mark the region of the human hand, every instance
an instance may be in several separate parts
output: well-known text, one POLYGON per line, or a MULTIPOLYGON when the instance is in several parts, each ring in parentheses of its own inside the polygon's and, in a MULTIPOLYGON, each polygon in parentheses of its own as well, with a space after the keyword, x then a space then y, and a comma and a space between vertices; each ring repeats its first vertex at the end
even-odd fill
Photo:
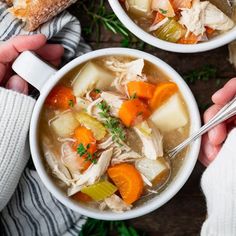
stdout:
MULTIPOLYGON (((234 127, 236 126, 236 117, 233 117, 225 122, 221 124, 220 124, 211 130, 206 134, 203 136, 202 143, 201 151, 199 159, 200 161, 203 165, 207 166, 214 160, 221 148, 223 143, 225 140, 229 131, 234 127)), ((236 78, 233 78, 222 88, 215 93, 212 97, 212 102, 213 100, 214 105, 209 108, 204 114, 204 121, 205 123, 209 121, 220 109, 236 95, 236 78)))
POLYGON ((62 46, 58 44, 46 44, 47 40, 45 36, 41 34, 36 35, 25 36, 17 36, 1 44, 0 45, 0 86, 2 86, 24 94, 28 94, 28 86, 27 82, 23 80, 20 76, 17 75, 12 71, 11 66, 14 61, 19 55, 22 52, 28 50, 34 51, 36 53, 41 57, 46 60, 53 65, 57 66, 60 64, 61 58, 64 53, 64 50, 62 46))

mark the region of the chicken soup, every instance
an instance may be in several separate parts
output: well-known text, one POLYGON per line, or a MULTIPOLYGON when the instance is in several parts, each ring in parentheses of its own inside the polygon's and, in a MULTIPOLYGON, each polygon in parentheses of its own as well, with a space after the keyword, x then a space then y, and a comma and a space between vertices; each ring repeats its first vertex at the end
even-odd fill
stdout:
POLYGON ((188 137, 190 124, 188 110, 177 85, 156 66, 140 58, 136 58, 116 56, 106 56, 89 61, 74 69, 63 78, 52 90, 48 96, 41 112, 39 130, 39 134, 42 156, 45 162, 45 166, 57 185, 71 198, 81 204, 105 210, 110 210, 116 212, 124 212, 158 194, 164 189, 179 170, 185 155, 183 150, 171 164, 165 152, 188 137))
POLYGON ((207 41, 212 38, 233 28, 236 24, 222 10, 225 10, 226 0, 219 4, 220 1, 216 1, 217 6, 222 7, 220 9, 213 4, 215 1, 185 0, 120 0, 121 3, 127 13, 133 21, 143 29, 159 39, 175 43, 184 44, 194 44, 207 41))

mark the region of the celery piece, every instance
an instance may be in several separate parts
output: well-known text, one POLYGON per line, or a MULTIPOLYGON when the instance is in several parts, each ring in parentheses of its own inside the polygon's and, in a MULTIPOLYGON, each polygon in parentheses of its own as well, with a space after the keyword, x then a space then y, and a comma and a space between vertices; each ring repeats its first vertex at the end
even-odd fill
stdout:
POLYGON ((177 21, 173 19, 169 19, 166 23, 155 31, 154 34, 159 38, 166 41, 173 42, 175 43, 176 42, 182 37, 184 33, 184 29, 177 21))
POLYGON ((93 134, 95 139, 98 140, 100 140, 104 138, 106 134, 106 129, 102 124, 102 123, 97 120, 86 113, 84 112, 79 112, 78 114, 77 112, 75 116, 81 125, 92 131, 93 134))
POLYGON ((92 185, 85 187, 81 189, 81 192, 86 194, 92 198, 93 200, 98 201, 104 200, 106 198, 110 196, 117 191, 117 187, 112 184, 109 182, 105 180, 106 181, 100 181, 92 185))

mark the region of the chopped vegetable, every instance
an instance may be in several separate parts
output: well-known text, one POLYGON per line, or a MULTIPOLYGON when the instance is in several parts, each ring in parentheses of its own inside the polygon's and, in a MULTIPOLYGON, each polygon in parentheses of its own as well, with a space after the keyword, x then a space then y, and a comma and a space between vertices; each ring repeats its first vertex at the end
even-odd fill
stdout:
POLYGON ((155 35, 159 38, 163 40, 169 41, 170 42, 174 42, 174 43, 178 41, 179 39, 183 37, 185 33, 185 29, 183 28, 181 24, 180 24, 174 19, 170 19, 172 20, 168 20, 168 22, 163 25, 155 31, 154 32, 155 35))
POLYGON ((63 137, 68 137, 72 135, 76 127, 77 128, 79 124, 79 123, 74 116, 72 112, 69 111, 61 114, 55 119, 51 122, 51 126, 54 131, 58 136, 63 137))
POLYGON ((195 44, 199 41, 198 37, 194 34, 193 33, 189 33, 189 35, 187 37, 185 36, 181 38, 178 42, 178 43, 183 44, 195 44))
POLYGON ((82 96, 91 89, 95 88, 100 89, 108 89, 113 80, 113 78, 112 74, 99 66, 92 62, 88 62, 81 70, 79 74, 78 74, 73 82, 73 91, 75 96, 82 96))
POLYGON ((138 97, 148 99, 152 98, 153 95, 155 90, 156 86, 150 83, 145 82, 141 81, 132 81, 127 84, 127 86, 129 95, 132 96, 136 95, 138 97))
POLYGON ((175 15, 175 13, 170 1, 171 0, 152 0, 152 4, 151 8, 156 11, 160 12, 161 14, 167 17, 174 17, 175 15))
POLYGON ((131 12, 135 14, 141 15, 145 15, 151 12, 151 4, 152 0, 126 0, 127 5, 130 11, 131 12))
POLYGON ((167 178, 170 170, 170 168, 168 165, 168 164, 163 157, 160 157, 156 160, 151 160, 147 158, 143 158, 140 160, 136 161, 135 166, 140 173, 142 173, 149 181, 153 181, 155 180, 156 184, 158 184, 157 181, 158 180, 161 182, 167 178))
POLYGON ((152 25, 158 24, 160 22, 164 19, 165 19, 165 16, 159 12, 157 10, 155 18, 152 25))
POLYGON ((215 30, 211 28, 206 26, 205 29, 206 29, 206 33, 208 37, 212 36, 214 34, 215 30))
POLYGON ((101 90, 99 89, 95 89, 91 91, 90 94, 89 94, 93 101, 94 100, 95 100, 99 98, 101 93, 101 90))
POLYGON ((144 184, 141 176, 137 169, 132 165, 130 164, 125 163, 123 164, 119 164, 109 168, 107 172, 109 176, 118 188, 119 191, 123 199, 127 204, 131 204, 138 200, 140 197, 143 191, 144 184))
POLYGON ((162 82, 157 85, 157 86, 153 96, 149 101, 149 105, 151 109, 153 111, 159 107, 166 101, 175 93, 178 91, 178 87, 175 83, 171 82, 162 82))
POLYGON ((98 107, 101 111, 99 114, 100 116, 104 121, 103 121, 105 126, 111 134, 112 136, 113 141, 118 142, 116 143, 121 144, 125 141, 126 137, 126 134, 120 122, 117 118, 113 117, 109 114, 110 110, 110 108, 106 102, 104 100, 97 105, 98 107))
POLYGON ((86 194, 92 198, 93 200, 98 201, 104 200, 106 198, 110 196, 117 191, 117 187, 110 183, 111 182, 105 181, 101 181, 99 182, 94 184, 83 188, 81 190, 82 193, 86 194))
POLYGON ((119 117, 125 126, 129 127, 136 124, 141 122, 141 121, 145 120, 149 117, 150 113, 150 112, 147 105, 139 99, 133 99, 123 102, 123 103, 119 111, 119 117))
POLYGON ((85 156, 90 161, 94 159, 91 155, 95 154, 95 153, 97 149, 96 144, 96 140, 93 135, 92 131, 91 131, 85 127, 81 126, 79 126, 79 127, 75 129, 74 136, 74 137, 76 140, 76 142, 74 146, 77 150, 77 152, 81 157, 85 156))
POLYGON ((80 192, 77 193, 72 196, 72 197, 74 200, 86 203, 92 201, 92 198, 88 195, 84 193, 80 192))
POLYGON ((184 109, 183 104, 178 94, 177 94, 175 95, 174 95, 165 103, 158 109, 152 114, 150 118, 153 122, 158 128, 161 132, 167 132, 180 128, 184 126, 188 123, 188 118, 184 109))
POLYGON ((75 114, 76 119, 78 120, 81 125, 92 131, 94 136, 96 140, 100 140, 104 138, 106 134, 106 130, 102 123, 97 120, 89 115, 85 112, 80 112, 75 114))
POLYGON ((176 11, 182 8, 191 8, 192 4, 192 1, 194 0, 171 0, 171 3, 175 11, 176 11))
POLYGON ((65 110, 71 108, 69 107, 73 107, 76 101, 71 88, 61 85, 56 85, 52 90, 48 96, 45 102, 46 104, 47 105, 56 109, 63 109, 65 110))

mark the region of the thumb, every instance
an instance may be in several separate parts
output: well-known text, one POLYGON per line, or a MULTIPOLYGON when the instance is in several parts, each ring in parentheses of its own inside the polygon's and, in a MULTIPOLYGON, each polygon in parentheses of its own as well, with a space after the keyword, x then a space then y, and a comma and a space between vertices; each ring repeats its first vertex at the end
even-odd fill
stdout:
POLYGON ((8 81, 6 85, 6 88, 10 89, 17 92, 22 93, 26 95, 28 94, 28 85, 26 81, 21 78, 21 77, 17 75, 13 75, 8 81))

